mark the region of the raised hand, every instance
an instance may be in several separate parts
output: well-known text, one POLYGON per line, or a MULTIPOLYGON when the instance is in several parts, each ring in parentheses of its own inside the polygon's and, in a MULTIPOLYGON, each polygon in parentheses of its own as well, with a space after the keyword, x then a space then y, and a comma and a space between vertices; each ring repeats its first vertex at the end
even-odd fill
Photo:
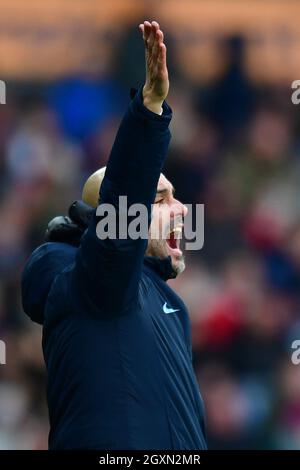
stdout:
POLYGON ((164 36, 157 21, 146 21, 138 26, 140 31, 141 31, 145 45, 146 75, 146 81, 143 90, 144 105, 149 109, 157 114, 161 114, 161 107, 163 102, 167 96, 169 88, 169 83, 166 59, 166 47, 164 43, 164 36))

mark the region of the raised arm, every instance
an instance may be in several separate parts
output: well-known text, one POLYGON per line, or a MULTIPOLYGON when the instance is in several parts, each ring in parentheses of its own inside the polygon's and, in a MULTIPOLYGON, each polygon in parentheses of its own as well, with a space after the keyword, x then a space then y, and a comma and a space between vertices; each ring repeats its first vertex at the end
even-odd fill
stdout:
MULTIPOLYGON (((166 49, 162 32, 156 22, 144 22, 139 28, 144 39, 146 60, 146 79, 144 87, 139 90, 131 102, 119 128, 108 162, 100 193, 100 204, 112 204, 116 211, 118 225, 119 207, 119 196, 127 196, 127 204, 141 203, 146 206, 149 214, 148 228, 150 224, 151 206, 154 201, 158 180, 166 157, 170 139, 169 125, 171 118, 171 110, 164 101, 168 93, 169 85, 166 57, 166 49)), ((89 304, 108 312, 118 313, 130 307, 137 297, 137 291, 147 239, 132 239, 108 238, 104 240, 97 237, 96 226, 100 219, 95 213, 78 249, 73 275, 75 287, 89 304)))

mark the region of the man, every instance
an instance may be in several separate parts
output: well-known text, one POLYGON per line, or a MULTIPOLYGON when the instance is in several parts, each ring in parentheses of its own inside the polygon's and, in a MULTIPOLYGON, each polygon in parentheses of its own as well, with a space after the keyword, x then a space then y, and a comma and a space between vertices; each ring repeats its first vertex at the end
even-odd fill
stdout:
POLYGON ((203 407, 192 365, 191 352, 190 323, 185 305, 165 282, 184 270, 184 263, 182 253, 173 234, 181 231, 181 221, 187 211, 184 205, 174 198, 172 185, 161 173, 170 140, 169 123, 171 119, 171 110, 165 102, 169 86, 166 58, 166 49, 158 22, 145 22, 139 27, 146 46, 146 82, 132 100, 118 131, 105 172, 101 170, 89 179, 83 191, 83 199, 92 206, 97 206, 100 185, 99 204, 111 204, 119 215, 119 196, 126 196, 128 207, 139 202, 147 208, 150 227, 152 203, 153 209, 149 240, 142 238, 98 238, 96 231, 100 218, 93 209, 87 229, 81 238, 78 248, 72 244, 49 242, 34 251, 23 272, 22 289, 24 309, 33 320, 43 324, 43 350, 48 373, 48 400, 50 423, 49 448, 56 449, 205 449, 203 407), (170 216, 170 223, 161 227, 164 238, 150 239, 155 226, 162 226, 164 212, 170 216))

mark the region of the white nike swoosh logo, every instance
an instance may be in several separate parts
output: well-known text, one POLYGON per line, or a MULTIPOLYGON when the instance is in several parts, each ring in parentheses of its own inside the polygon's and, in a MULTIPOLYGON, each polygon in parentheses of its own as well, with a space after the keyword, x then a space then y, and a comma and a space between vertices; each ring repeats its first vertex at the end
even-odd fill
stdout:
POLYGON ((169 313, 173 313, 178 311, 181 309, 177 309, 169 308, 167 306, 167 302, 165 302, 164 306, 163 304, 163 309, 164 313, 169 314, 169 313))

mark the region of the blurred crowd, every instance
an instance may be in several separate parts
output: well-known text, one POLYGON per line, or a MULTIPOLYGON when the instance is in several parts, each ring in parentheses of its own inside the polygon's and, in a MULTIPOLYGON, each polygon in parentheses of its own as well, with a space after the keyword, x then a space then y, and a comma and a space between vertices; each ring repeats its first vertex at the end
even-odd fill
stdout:
MULTIPOLYGON (((187 267, 185 273, 171 283, 187 304, 191 314, 195 369, 206 407, 208 444, 211 449, 281 448, 288 449, 300 448, 300 366, 292 364, 292 342, 300 337, 300 167, 299 110, 291 104, 289 85, 277 84, 267 86, 251 83, 244 71, 244 43, 242 37, 230 37, 222 49, 227 54, 226 67, 217 81, 201 87, 185 81, 172 56, 172 43, 170 47, 171 88, 168 100, 174 111, 171 146, 165 172, 176 188, 176 194, 184 203, 205 203, 205 241, 203 250, 186 252, 187 267)), ((130 33, 120 48, 115 50, 114 66, 106 79, 95 76, 69 77, 58 82, 45 84, 19 83, 12 86, 6 105, 0 108, 0 337, 7 345, 7 365, 0 365, 0 449, 47 449, 48 421, 45 390, 46 377, 41 348, 41 328, 28 320, 22 311, 20 295, 20 277, 25 261, 33 249, 42 243, 48 221, 57 214, 65 214, 71 202, 80 197, 82 185, 89 174, 106 163, 120 119, 129 101, 129 86, 137 87, 142 83, 144 70, 142 45, 135 48, 135 66, 125 67, 139 38, 130 33)))

